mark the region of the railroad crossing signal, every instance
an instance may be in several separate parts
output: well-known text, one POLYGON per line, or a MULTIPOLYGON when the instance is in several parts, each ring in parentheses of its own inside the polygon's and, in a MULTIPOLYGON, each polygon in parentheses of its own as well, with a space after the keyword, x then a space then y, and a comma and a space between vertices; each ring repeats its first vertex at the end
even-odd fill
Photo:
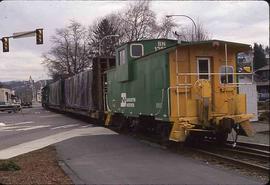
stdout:
POLYGON ((36 44, 39 44, 37 45, 42 44, 43 44, 43 29, 36 29, 36 44))
POLYGON ((4 37, 2 38, 3 48, 3 52, 9 52, 9 37, 4 37))

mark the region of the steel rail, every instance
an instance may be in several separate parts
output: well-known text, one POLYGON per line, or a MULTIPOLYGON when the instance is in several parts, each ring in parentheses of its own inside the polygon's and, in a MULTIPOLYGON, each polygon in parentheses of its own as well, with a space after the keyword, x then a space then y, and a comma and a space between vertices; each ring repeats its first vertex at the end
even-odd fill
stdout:
POLYGON ((263 166, 252 163, 251 163, 244 161, 232 158, 232 157, 225 156, 218 154, 207 151, 200 149, 191 148, 193 149, 193 150, 198 152, 201 153, 211 156, 224 160, 229 161, 227 162, 231 162, 241 165, 251 168, 258 170, 263 171, 263 172, 268 174, 270 170, 270 168, 268 167, 263 166))
MULTIPOLYGON (((258 154, 267 155, 269 156, 270 154, 270 152, 266 150, 262 150, 254 148, 247 147, 243 146, 235 146, 237 147, 233 147, 235 148, 233 149, 240 150, 247 152, 250 152, 258 154)), ((228 145, 226 145, 230 147, 232 146, 228 145)))
MULTIPOLYGON (((244 147, 248 147, 254 149, 262 150, 267 151, 270 153, 270 146, 265 144, 257 143, 253 143, 241 142, 237 142, 237 145, 235 146, 244 147)), ((235 142, 232 141, 227 141, 227 144, 231 145, 235 142)))
POLYGON ((261 152, 257 153, 258 152, 251 150, 253 151, 247 151, 237 150, 237 147, 236 149, 228 148, 222 148, 223 151, 227 151, 246 155, 253 157, 262 158, 265 160, 269 160, 270 158, 270 156, 269 155, 264 153, 259 153, 261 152))

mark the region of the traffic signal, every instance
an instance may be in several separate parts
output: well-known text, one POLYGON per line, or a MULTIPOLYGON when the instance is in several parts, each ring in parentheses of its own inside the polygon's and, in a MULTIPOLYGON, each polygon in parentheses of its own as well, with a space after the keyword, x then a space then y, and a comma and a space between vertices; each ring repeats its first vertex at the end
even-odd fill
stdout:
POLYGON ((36 44, 43 44, 43 29, 36 29, 36 44))
POLYGON ((3 48, 3 52, 9 52, 9 37, 4 37, 2 38, 3 48))

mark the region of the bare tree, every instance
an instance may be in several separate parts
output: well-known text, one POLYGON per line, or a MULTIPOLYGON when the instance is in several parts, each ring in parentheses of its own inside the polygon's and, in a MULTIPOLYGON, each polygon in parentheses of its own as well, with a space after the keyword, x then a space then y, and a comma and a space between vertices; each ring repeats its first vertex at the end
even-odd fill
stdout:
POLYGON ((58 78, 72 75, 83 71, 89 67, 91 63, 91 59, 89 57, 89 50, 87 32, 84 26, 77 22, 73 20, 67 27, 61 29, 57 29, 55 35, 51 39, 53 43, 53 46, 48 53, 43 54, 43 64, 47 65, 50 75, 55 78, 58 78))
POLYGON ((183 41, 200 41, 207 40, 211 39, 211 37, 209 33, 205 28, 203 23, 202 23, 199 19, 195 21, 196 26, 196 30, 195 31, 194 25, 189 26, 185 27, 181 27, 179 26, 178 25, 177 30, 173 31, 175 32, 175 37, 183 41))
POLYGON ((197 28, 195 37, 196 41, 200 41, 207 40, 211 39, 211 35, 210 34, 206 29, 204 25, 201 21, 197 21, 197 28))
POLYGON ((119 28, 119 31, 123 36, 121 40, 123 42, 134 41, 146 39, 167 38, 172 36, 171 33, 172 29, 177 25, 170 19, 166 19, 165 17, 162 19, 160 24, 158 24, 155 12, 150 9, 151 2, 147 1, 139 0, 132 3, 128 5, 128 7, 117 15, 118 21, 117 19, 117 24, 119 28))
POLYGON ((173 33, 173 29, 177 28, 178 26, 171 18, 167 18, 165 17, 161 20, 161 24, 157 25, 159 24, 156 25, 155 30, 152 31, 155 32, 155 38, 172 38, 174 37, 173 33))
MULTIPOLYGON (((117 13, 112 13, 108 15, 96 23, 91 26, 89 30, 90 38, 92 39, 91 44, 93 47, 93 39, 97 40, 101 39, 93 38, 98 34, 94 33, 97 29, 99 24, 104 20, 108 20, 110 27, 114 27, 114 31, 111 32, 121 36, 117 39, 120 44, 125 42, 141 40, 145 39, 168 38, 173 38, 172 30, 177 26, 172 19, 166 19, 165 17, 158 23, 155 12, 150 9, 151 7, 150 1, 138 0, 140 1, 134 1, 131 3, 129 3, 127 7, 121 11, 117 13)), ((92 49, 96 50, 96 46, 92 49)))
POLYGON ((119 14, 120 20, 120 29, 122 29, 126 41, 133 41, 140 40, 153 37, 151 31, 155 24, 156 17, 154 12, 148 8, 150 7, 150 1, 145 1, 139 0, 141 1, 136 1, 131 4, 129 4, 129 6, 126 11, 123 12, 119 14))

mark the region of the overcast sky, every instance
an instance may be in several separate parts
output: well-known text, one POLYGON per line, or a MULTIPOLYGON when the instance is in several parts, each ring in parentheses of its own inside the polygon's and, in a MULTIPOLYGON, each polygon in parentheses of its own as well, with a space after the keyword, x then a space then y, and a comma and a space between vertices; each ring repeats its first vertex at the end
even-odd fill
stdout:
MULTIPOLYGON (((6 53, 2 53, 2 46, 0 46, 0 81, 19 80, 28 80, 30 75, 36 81, 42 79, 48 78, 46 67, 41 64, 42 60, 41 56, 44 52, 48 51, 51 45, 50 38, 54 33, 56 28, 61 28, 65 26, 73 19, 79 21, 85 26, 89 26, 99 18, 111 13, 123 10, 129 2, 123 1, 30 1, 5 1, 0 3, 0 38, 6 36, 11 36, 14 32, 29 31, 39 28, 44 28, 44 45, 35 45, 35 38, 10 39, 10 52, 6 53)), ((269 8, 267 3, 263 1, 168 1, 153 1, 151 7, 159 19, 168 14, 184 14, 196 19, 200 20, 211 35, 213 39, 217 39, 244 43, 252 45, 255 42, 263 44, 264 46, 269 45, 269 8)), ((190 24, 189 20, 183 17, 175 17, 174 20, 181 25, 190 24)))

